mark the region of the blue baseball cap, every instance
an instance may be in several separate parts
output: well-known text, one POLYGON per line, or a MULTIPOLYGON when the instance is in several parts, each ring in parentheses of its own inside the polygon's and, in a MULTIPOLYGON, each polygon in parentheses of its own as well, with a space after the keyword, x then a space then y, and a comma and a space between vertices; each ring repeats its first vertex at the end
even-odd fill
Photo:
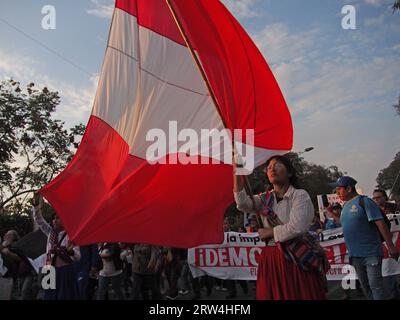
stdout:
POLYGON ((351 177, 347 176, 344 176, 340 178, 334 183, 330 183, 329 186, 333 188, 342 187, 354 186, 353 187, 357 184, 357 181, 351 177))

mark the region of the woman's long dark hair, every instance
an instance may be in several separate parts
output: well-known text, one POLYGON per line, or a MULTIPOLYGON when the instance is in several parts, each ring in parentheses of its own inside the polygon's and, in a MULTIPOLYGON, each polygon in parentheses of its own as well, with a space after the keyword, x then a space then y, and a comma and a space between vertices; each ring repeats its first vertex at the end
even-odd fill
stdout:
MULTIPOLYGON (((289 181, 292 186, 297 189, 299 189, 300 188, 297 175, 296 170, 292 163, 287 157, 279 155, 278 155, 271 157, 266 163, 266 167, 267 169, 269 165, 272 160, 274 160, 284 165, 289 175, 289 181)), ((269 187, 272 188, 272 185, 269 187)))

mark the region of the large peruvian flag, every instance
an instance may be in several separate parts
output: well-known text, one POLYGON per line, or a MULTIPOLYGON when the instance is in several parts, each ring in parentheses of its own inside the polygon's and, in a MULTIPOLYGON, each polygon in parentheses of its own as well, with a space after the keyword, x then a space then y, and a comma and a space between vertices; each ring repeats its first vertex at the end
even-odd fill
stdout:
MULTIPOLYGON (((254 129, 255 165, 263 164, 271 155, 283 153, 291 149, 293 132, 290 114, 280 90, 264 58, 245 31, 219 0, 117 0, 104 62, 92 113, 80 146, 75 156, 63 172, 41 191, 60 216, 71 239, 81 245, 105 241, 114 242, 145 243, 176 247, 190 247, 223 241, 223 216, 227 206, 233 202, 232 183, 232 162, 220 159, 220 164, 154 164, 146 161, 146 153, 152 142, 147 141, 146 136, 151 129, 158 128, 169 134, 171 122, 177 123, 177 131, 189 128, 200 134, 202 129, 254 129)), ((184 143, 170 139, 168 151, 159 158, 173 157, 184 143)), ((208 153, 199 147, 199 154, 189 154, 193 157, 207 157, 208 153)))

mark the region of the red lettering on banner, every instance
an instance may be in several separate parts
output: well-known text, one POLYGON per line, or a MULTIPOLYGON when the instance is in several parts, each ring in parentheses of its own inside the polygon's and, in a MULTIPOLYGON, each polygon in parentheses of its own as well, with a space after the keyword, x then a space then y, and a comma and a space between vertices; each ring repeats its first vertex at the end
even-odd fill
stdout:
MULTIPOLYGON (((348 264, 349 262, 349 258, 348 256, 346 244, 343 242, 344 243, 336 244, 337 245, 323 246, 330 264, 334 265, 337 264, 348 264)), ((392 240, 396 247, 400 249, 400 241, 399 232, 398 231, 392 233, 392 240)), ((385 242, 383 245, 384 255, 384 259, 388 259, 389 257, 388 250, 385 242)))
POLYGON ((257 259, 263 248, 257 247, 237 247, 215 248, 203 248, 195 248, 195 265, 198 267, 257 267, 257 259))
POLYGON ((230 266, 236 266, 241 267, 246 266, 248 265, 247 252, 246 248, 244 247, 233 247, 229 249, 231 249, 231 252, 229 262, 230 260, 230 266))
POLYGON ((205 261, 206 265, 211 267, 219 265, 218 264, 218 254, 217 249, 205 249, 205 261))

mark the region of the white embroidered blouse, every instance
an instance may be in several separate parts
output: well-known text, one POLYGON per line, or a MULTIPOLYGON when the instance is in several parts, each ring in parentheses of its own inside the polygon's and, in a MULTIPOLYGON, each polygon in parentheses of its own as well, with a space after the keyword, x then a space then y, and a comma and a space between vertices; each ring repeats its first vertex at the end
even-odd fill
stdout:
MULTIPOLYGON (((305 190, 297 189, 291 186, 287 191, 282 200, 278 203, 273 191, 274 200, 273 209, 284 225, 277 226, 273 229, 275 242, 284 242, 292 239, 304 233, 308 232, 314 216, 314 207, 308 194, 305 190)), ((247 213, 256 213, 260 212, 262 205, 261 196, 265 196, 265 194, 257 195, 254 196, 255 204, 256 208, 254 208, 252 201, 243 188, 240 192, 234 192, 234 195, 238 210, 247 213)), ((264 227, 269 227, 266 217, 262 217, 264 227)))

